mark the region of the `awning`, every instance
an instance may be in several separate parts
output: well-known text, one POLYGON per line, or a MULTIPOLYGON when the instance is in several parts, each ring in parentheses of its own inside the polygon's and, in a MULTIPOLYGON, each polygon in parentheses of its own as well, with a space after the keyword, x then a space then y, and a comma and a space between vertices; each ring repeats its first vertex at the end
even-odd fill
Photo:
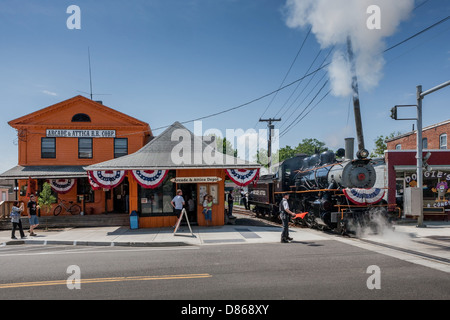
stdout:
POLYGON ((83 166, 17 166, 5 172, 0 175, 0 179, 26 179, 30 178, 35 179, 47 179, 70 178, 83 178, 87 177, 87 173, 83 168, 83 166))
MULTIPOLYGON (((397 171, 408 171, 413 172, 417 170, 417 166, 415 165, 394 165, 394 170, 397 171)), ((438 170, 445 171, 450 171, 450 165, 428 165, 428 171, 438 170)))

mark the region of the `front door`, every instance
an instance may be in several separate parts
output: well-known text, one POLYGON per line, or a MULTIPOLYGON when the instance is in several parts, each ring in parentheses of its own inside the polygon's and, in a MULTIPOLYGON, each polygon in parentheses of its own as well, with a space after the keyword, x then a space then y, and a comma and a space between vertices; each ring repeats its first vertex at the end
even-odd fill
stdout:
POLYGON ((114 209, 112 210, 116 213, 128 213, 129 211, 129 206, 128 208, 129 202, 129 186, 128 177, 125 177, 125 178, 121 184, 113 189, 113 203, 114 209))
POLYGON ((185 203, 186 212, 188 213, 188 216, 190 224, 192 224, 196 225, 197 223, 197 184, 179 184, 178 187, 182 190, 185 203))

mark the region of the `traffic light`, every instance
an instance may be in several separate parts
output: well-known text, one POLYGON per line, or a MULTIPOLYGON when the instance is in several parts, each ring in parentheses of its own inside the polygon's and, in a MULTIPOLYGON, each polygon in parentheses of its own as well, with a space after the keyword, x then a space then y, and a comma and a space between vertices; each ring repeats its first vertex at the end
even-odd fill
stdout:
POLYGON ((397 120, 397 106, 396 106, 392 108, 391 111, 391 118, 395 120, 397 120))

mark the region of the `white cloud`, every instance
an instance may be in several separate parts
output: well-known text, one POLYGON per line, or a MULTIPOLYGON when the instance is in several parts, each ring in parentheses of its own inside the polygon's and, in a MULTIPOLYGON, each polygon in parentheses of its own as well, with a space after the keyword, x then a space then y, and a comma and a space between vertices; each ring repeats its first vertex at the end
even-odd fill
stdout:
POLYGON ((47 95, 53 96, 57 96, 57 93, 46 90, 42 90, 41 92, 47 95))

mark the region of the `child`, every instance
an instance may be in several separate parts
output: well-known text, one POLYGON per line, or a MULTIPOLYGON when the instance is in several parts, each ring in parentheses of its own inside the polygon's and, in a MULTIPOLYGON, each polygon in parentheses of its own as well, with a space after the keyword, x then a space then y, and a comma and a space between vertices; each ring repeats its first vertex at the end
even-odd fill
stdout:
POLYGON ((213 199, 211 195, 208 195, 206 200, 206 207, 204 201, 204 206, 206 209, 205 219, 206 221, 207 226, 209 226, 209 222, 212 222, 212 211, 213 199))

